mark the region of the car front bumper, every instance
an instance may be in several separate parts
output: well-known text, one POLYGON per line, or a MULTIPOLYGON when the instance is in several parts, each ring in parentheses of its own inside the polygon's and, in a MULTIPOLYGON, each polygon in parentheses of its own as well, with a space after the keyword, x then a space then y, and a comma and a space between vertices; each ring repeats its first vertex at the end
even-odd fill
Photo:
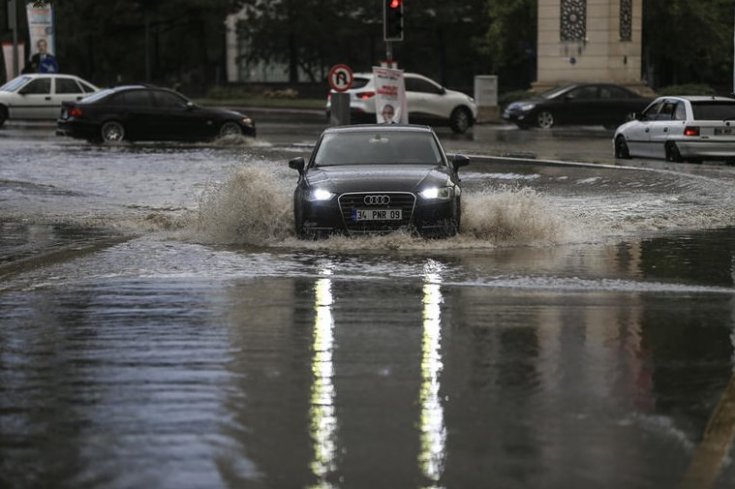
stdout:
POLYGON ((423 199, 414 197, 415 203, 409 206, 401 206, 403 212, 401 220, 389 221, 355 221, 353 208, 347 205, 341 206, 336 197, 328 202, 303 202, 302 206, 304 234, 318 236, 334 234, 352 235, 387 234, 397 231, 417 232, 420 236, 431 237, 439 237, 451 234, 452 225, 459 215, 459 203, 457 199, 452 199, 448 201, 427 201, 423 199))

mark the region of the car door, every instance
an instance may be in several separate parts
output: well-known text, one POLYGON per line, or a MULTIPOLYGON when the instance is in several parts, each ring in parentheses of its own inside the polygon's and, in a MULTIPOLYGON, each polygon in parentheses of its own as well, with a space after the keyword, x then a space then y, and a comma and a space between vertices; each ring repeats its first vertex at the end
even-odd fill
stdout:
POLYGON ((154 90, 153 94, 155 110, 151 120, 151 130, 162 139, 200 139, 215 133, 214 121, 210 118, 202 117, 201 112, 186 99, 172 92, 160 90, 154 90))
POLYGON ((635 94, 615 85, 600 85, 600 102, 597 108, 598 124, 609 125, 618 125, 632 119, 636 112, 642 108, 635 94))
POLYGON ((675 125, 682 125, 682 122, 677 122, 675 119, 677 104, 677 100, 665 99, 661 105, 657 115, 650 123, 650 140, 648 156, 658 158, 665 158, 665 144, 669 138, 672 130, 675 125))
POLYGON ((18 97, 16 102, 9 106, 9 112, 10 118, 25 119, 55 119, 58 115, 59 108, 53 106, 52 93, 52 85, 50 77, 40 77, 32 79, 17 91, 18 97))
POLYGON ((582 85, 571 90, 564 95, 556 115, 560 123, 569 124, 591 124, 595 120, 596 114, 596 108, 600 101, 598 87, 594 85, 582 85))
POLYGON ((663 100, 656 100, 643 111, 635 122, 626 128, 624 133, 629 150, 631 156, 649 156, 653 153, 650 147, 650 134, 652 121, 655 121, 659 111, 663 105, 663 100))
POLYGON ((150 135, 153 133, 151 122, 155 112, 152 98, 151 91, 147 89, 131 89, 115 94, 110 101, 109 105, 106 110, 105 119, 113 119, 121 121, 125 127, 126 137, 135 140, 145 140, 156 139, 150 135))
POLYGON ((439 85, 430 80, 418 76, 406 75, 405 80, 406 97, 409 114, 409 123, 430 123, 448 119, 450 112, 452 108, 447 107, 444 98, 445 90, 439 85))
POLYGON ((54 103, 55 109, 54 115, 58 116, 62 102, 79 101, 86 95, 83 89, 80 85, 74 78, 58 76, 54 78, 52 99, 54 103))

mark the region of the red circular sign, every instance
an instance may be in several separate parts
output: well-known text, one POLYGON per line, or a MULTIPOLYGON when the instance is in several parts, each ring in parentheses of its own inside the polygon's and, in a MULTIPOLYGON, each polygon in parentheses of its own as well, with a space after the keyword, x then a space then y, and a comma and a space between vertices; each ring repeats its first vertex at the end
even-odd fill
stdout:
POLYGON ((347 65, 339 64, 331 68, 328 75, 328 80, 331 88, 338 92, 343 92, 348 90, 351 88, 353 80, 353 72, 347 65))

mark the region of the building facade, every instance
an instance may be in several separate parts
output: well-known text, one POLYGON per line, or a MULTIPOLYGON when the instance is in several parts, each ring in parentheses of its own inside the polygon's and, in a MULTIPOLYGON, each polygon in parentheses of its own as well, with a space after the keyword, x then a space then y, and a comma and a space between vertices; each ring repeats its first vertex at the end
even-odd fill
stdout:
POLYGON ((612 82, 642 91, 647 89, 641 79, 641 54, 642 0, 538 0, 537 78, 534 89, 541 90, 567 82, 612 82))

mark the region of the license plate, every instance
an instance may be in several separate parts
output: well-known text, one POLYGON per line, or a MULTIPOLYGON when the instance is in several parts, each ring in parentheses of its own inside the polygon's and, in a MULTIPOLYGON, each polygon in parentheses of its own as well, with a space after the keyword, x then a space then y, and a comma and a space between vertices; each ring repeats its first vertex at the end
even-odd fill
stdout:
POLYGON ((729 127, 724 127, 726 128, 715 128, 714 133, 716 135, 729 135, 733 134, 733 128, 729 127))
POLYGON ((402 209, 361 209, 353 208, 352 213, 352 217, 353 221, 381 221, 402 220, 402 209))

